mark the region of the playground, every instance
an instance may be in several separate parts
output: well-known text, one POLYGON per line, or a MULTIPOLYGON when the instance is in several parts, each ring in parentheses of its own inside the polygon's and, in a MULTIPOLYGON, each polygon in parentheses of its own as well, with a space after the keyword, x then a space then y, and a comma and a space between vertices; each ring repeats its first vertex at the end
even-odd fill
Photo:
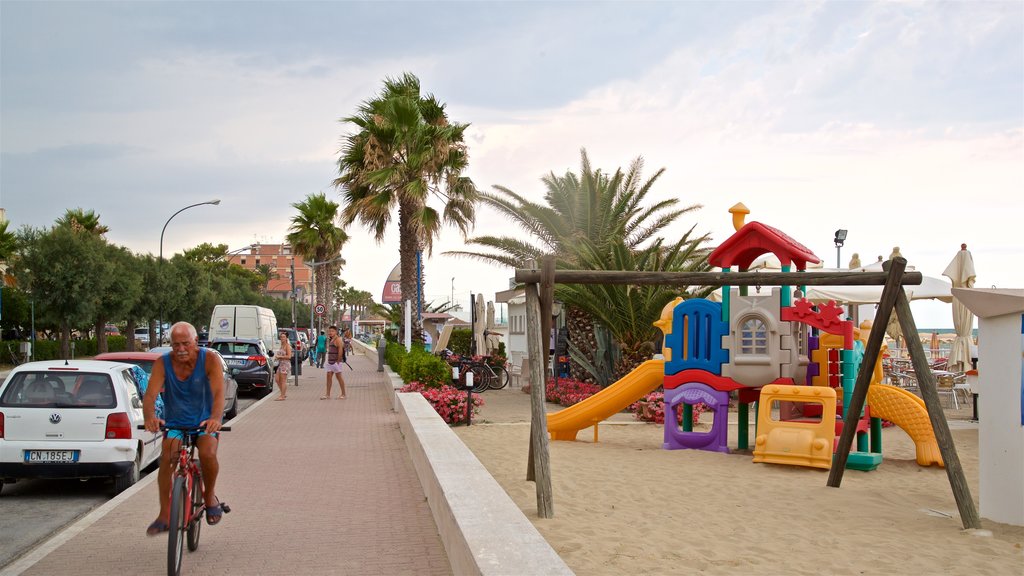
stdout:
MULTIPOLYGON (((551 442, 550 449, 556 513, 553 519, 537 518, 534 484, 523 479, 529 443, 530 397, 519 390, 490 391, 477 422, 454 430, 566 562, 579 574, 677 574, 692 570, 712 574, 1019 574, 1024 561, 1024 528, 986 521, 982 525, 992 536, 976 536, 963 532, 945 471, 937 466, 919 466, 913 440, 898 426, 883 428, 884 464, 871 472, 848 470, 841 490, 826 487, 827 471, 805 467, 752 465, 749 453, 728 455, 702 450, 663 450, 664 426, 637 422, 627 413, 616 414, 602 423, 598 445, 587 431, 579 434, 576 442, 551 442)), ((945 413, 974 499, 978 499, 978 430, 969 421, 969 408, 945 413)), ((730 413, 730 438, 736 438, 736 412, 730 413)), ((702 418, 694 431, 708 431, 711 425, 702 418)), ((560 411, 562 406, 547 404, 548 413, 560 411)))

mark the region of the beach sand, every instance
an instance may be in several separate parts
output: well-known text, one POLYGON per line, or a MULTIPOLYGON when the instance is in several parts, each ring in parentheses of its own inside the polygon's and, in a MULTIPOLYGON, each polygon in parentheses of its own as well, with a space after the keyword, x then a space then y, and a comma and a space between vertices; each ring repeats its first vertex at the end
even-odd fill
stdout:
MULTIPOLYGON (((662 450, 663 426, 637 422, 628 414, 619 414, 599 426, 599 443, 593 443, 593 428, 581 431, 576 442, 550 442, 554 519, 537 518, 535 484, 525 481, 529 440, 530 397, 519 389, 485 392, 485 405, 471 426, 454 429, 566 563, 580 575, 709 573, 714 574, 915 574, 1024 575, 1024 528, 982 520, 988 537, 963 530, 944 468, 917 466, 912 442, 902 430, 890 426, 883 431, 883 464, 873 472, 845 471, 841 488, 826 487, 827 471, 800 467, 752 463, 750 453, 723 454, 691 450, 662 450)), ((964 421, 950 421, 958 452, 976 504, 978 496, 977 431, 964 421)), ((734 447, 736 435, 733 421, 729 440, 734 447)), ((563 407, 547 404, 548 413, 563 407)))

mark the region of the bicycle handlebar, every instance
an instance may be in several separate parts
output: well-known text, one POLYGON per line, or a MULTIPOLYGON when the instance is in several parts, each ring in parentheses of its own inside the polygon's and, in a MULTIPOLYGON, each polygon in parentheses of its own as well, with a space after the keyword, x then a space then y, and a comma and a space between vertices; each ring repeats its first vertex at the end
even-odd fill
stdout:
MULTIPOLYGON (((179 431, 187 433, 194 433, 205 432, 205 429, 201 427, 170 427, 161 425, 160 428, 161 431, 179 431)), ((222 426, 217 432, 227 431, 231 431, 231 426, 222 426)), ((137 429, 142 430, 146 429, 145 425, 137 425, 137 429)))

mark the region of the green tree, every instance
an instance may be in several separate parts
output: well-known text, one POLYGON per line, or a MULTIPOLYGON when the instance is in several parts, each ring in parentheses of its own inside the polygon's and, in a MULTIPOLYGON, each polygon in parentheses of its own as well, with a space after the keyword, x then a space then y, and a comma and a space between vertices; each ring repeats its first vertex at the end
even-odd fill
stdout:
MULTIPOLYGON (((462 174, 468 166, 468 156, 463 134, 469 125, 450 121, 445 110, 445 105, 430 94, 422 95, 419 78, 407 73, 398 78, 387 78, 380 95, 361 104, 356 114, 341 120, 355 127, 355 131, 345 136, 338 165, 340 175, 333 183, 342 190, 345 203, 341 219, 346 226, 357 220, 373 232, 377 241, 381 242, 397 210, 402 294, 406 299, 417 292, 416 253, 426 250, 429 255, 443 224, 454 225, 465 236, 473 223, 477 192, 472 180, 462 174), (428 203, 432 196, 444 205, 440 213, 428 203)), ((419 318, 414 317, 412 331, 418 341, 422 340, 419 318)))
MULTIPOLYGON (((585 150, 581 150, 580 173, 567 172, 562 177, 551 173, 542 179, 545 186, 543 202, 533 202, 505 187, 495 186, 494 193, 481 193, 481 201, 527 232, 529 236, 478 236, 467 240, 467 245, 481 247, 479 251, 465 250, 445 252, 516 268, 524 268, 531 259, 538 263, 545 254, 555 254, 557 268, 570 269, 657 271, 707 271, 707 234, 695 235, 692 228, 675 242, 667 242, 660 235, 681 216, 697 211, 701 205, 681 206, 677 198, 651 202, 648 197, 665 168, 644 180, 642 158, 636 158, 625 172, 621 168, 610 174, 593 167, 585 150)), ((557 285, 555 297, 568 305, 570 340, 582 346, 581 359, 575 369, 588 372, 603 385, 616 374, 642 361, 657 335, 651 323, 659 317, 660 307, 681 293, 688 296, 686 287, 575 286, 557 285), (607 330, 618 345, 599 346, 605 338, 600 331, 607 330), (599 326, 594 326, 591 319, 599 319, 599 326)))
POLYGON ((98 236, 103 236, 109 231, 109 227, 100 224, 100 215, 91 210, 84 210, 81 208, 67 209, 64 216, 56 220, 56 225, 70 228, 74 231, 85 232, 98 236))
POLYGON ((274 267, 268 264, 260 264, 255 266, 253 271, 260 277, 260 293, 265 295, 270 281, 279 277, 274 267))
POLYGON ((0 265, 7 263, 15 254, 18 247, 18 237, 12 232, 8 231, 9 221, 0 221, 0 265))
POLYGON ((61 353, 64 358, 70 357, 70 340, 72 327, 87 326, 96 317, 100 301, 99 294, 103 293, 115 279, 111 273, 112 266, 106 257, 106 243, 99 235, 77 232, 68 226, 56 226, 27 247, 18 270, 19 282, 26 286, 39 308, 59 324, 61 353))
POLYGON ((103 249, 104 253, 103 257, 107 261, 112 279, 108 284, 106 289, 96 294, 98 300, 94 327, 95 325, 98 352, 103 353, 108 351, 105 325, 109 319, 119 320, 124 317, 141 297, 143 277, 133 261, 135 257, 124 247, 106 244, 103 249))
MULTIPOLYGON (((339 204, 327 199, 324 193, 311 194, 302 202, 291 204, 298 212, 292 217, 289 232, 286 237, 293 250, 308 262, 326 262, 339 257, 343 246, 348 241, 348 236, 344 230, 337 225, 339 204)), ((327 307, 331 307, 330 297, 333 293, 331 282, 344 262, 340 260, 315 267, 316 300, 327 307)))

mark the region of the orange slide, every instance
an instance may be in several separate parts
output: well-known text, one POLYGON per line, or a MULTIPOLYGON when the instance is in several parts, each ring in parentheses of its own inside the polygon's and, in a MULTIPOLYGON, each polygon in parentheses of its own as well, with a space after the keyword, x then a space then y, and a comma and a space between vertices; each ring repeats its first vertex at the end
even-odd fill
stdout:
POLYGON ((662 385, 664 377, 664 359, 657 359, 644 362, 620 380, 600 392, 573 406, 547 415, 547 426, 553 440, 575 440, 579 431, 593 426, 619 412, 662 385))
POLYGON ((943 463, 939 449, 924 402, 921 398, 905 390, 890 385, 872 384, 869 388, 867 401, 870 407, 871 416, 890 421, 905 431, 915 444, 917 463, 922 466, 936 464, 941 467, 943 463))

